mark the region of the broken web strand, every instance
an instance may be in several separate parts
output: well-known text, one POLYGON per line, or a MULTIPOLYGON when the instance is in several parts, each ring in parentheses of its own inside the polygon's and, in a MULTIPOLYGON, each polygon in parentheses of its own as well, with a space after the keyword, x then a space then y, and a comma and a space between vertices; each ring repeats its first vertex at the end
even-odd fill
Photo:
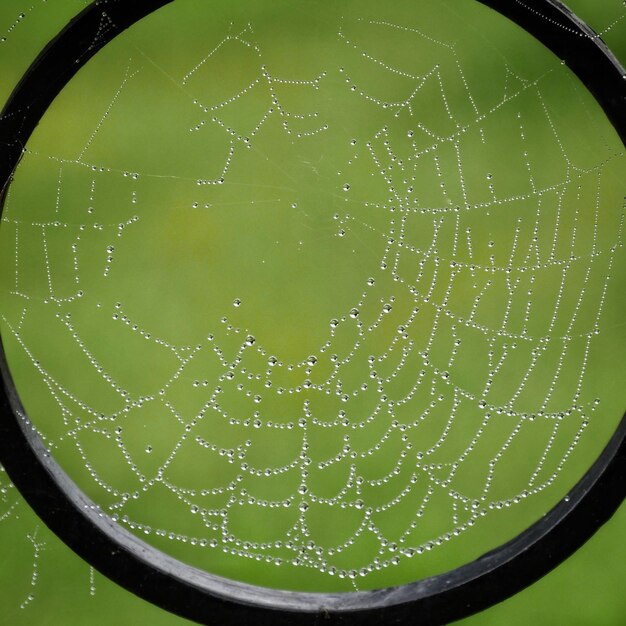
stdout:
POLYGON ((20 555, 19 563, 13 570, 13 576, 19 579, 22 583, 19 588, 20 596, 14 600, 17 606, 11 607, 25 609, 32 603, 38 591, 39 575, 39 562, 41 554, 45 547, 45 541, 36 541, 40 531, 40 526, 33 525, 31 530, 24 530, 25 524, 21 522, 21 514, 23 505, 13 486, 6 478, 5 474, 3 469, 0 473, 1 480, 0 485, 0 525, 5 536, 12 531, 18 539, 14 541, 13 552, 5 550, 5 558, 9 559, 16 553, 20 555))
MULTIPOLYGON (((57 459, 87 493, 125 525, 165 551, 213 572, 284 588, 352 590, 399 584, 460 565, 519 533, 561 498, 598 455, 621 414, 618 394, 588 365, 624 343, 599 332, 611 284, 624 278, 620 263, 623 149, 590 96, 541 47, 528 59, 529 39, 512 27, 491 36, 504 40, 517 32, 525 58, 510 46, 484 69, 502 79, 483 86, 473 72, 473 41, 446 41, 440 5, 395 7, 390 16, 360 6, 357 12, 319 20, 305 54, 280 71, 281 45, 293 51, 294 35, 270 41, 281 21, 274 15, 225 16, 207 50, 206 24, 196 31, 202 53, 173 59, 149 46, 168 22, 153 16, 108 46, 67 90, 56 110, 76 110, 76 92, 98 100, 73 118, 74 136, 50 113, 27 147, 6 205, 3 227, 15 280, 4 321, 13 339, 12 374, 40 380, 40 414, 25 392, 26 408, 57 459), (183 149, 145 154, 138 114, 148 117, 171 149, 187 135, 158 126, 157 96, 192 119, 183 149), (577 126, 555 104, 559 91, 573 96, 577 114, 594 129, 580 140, 566 130, 577 126), (88 368, 62 373, 49 355, 58 345, 88 368), (222 100, 214 92, 216 70, 242 81, 222 100), (602 391, 612 404, 613 424, 593 419, 602 391), (36 175, 44 199, 34 202, 24 181, 36 175), (296 144, 301 170, 279 154, 296 144), (310 281, 305 293, 289 291, 295 275, 310 281), (318 56, 322 41, 338 54, 329 64, 318 56), (332 148, 334 161, 322 163, 319 154, 332 148), (219 283, 202 298, 198 286, 219 283), (37 422, 52 407, 55 421, 37 422), (341 103, 359 123, 341 117, 341 103), (584 460, 566 475, 575 454, 584 460), (251 286, 238 275, 247 272, 255 279, 251 286), (90 67, 101 86, 89 84, 90 67), (230 247, 219 248, 215 230, 230 247), (271 537, 282 522, 285 536, 271 537), (172 247, 173 232, 185 246, 172 247), (42 338, 41 327, 59 334, 42 338), (552 153, 542 155, 548 136, 552 153)), ((481 32, 502 19, 468 2, 469 24, 480 11, 481 32)), ((176 2, 177 19, 198 22, 196 5, 176 2)), ((614 295, 609 315, 617 316, 614 295)))

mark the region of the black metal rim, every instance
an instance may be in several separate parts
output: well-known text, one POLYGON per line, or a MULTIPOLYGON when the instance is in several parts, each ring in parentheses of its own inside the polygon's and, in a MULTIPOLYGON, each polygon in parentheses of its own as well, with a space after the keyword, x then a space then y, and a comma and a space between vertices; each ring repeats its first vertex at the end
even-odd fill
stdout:
MULTIPOLYGON (((278 625, 331 624, 406 624, 416 622, 434 626, 462 618, 501 601, 542 577, 574 552, 610 518, 626 496, 626 415, 598 460, 564 500, 513 541, 452 572, 397 587, 371 591, 331 594, 288 592, 239 583, 192 568, 164 554, 117 525, 84 495, 52 458, 27 417, 15 388, 0 338, 0 371, 3 377, 0 395, 0 461, 19 490, 47 526, 78 554, 111 579, 141 597, 169 611, 201 623, 278 625)), ((129 26, 173 0, 97 0, 74 19, 39 55, 14 91, 0 117, 0 178, 4 197, 25 144, 52 101, 77 72, 95 53, 129 26)), ((478 0, 519 24, 566 62, 592 92, 626 145, 626 73, 598 36, 557 0, 478 0)))

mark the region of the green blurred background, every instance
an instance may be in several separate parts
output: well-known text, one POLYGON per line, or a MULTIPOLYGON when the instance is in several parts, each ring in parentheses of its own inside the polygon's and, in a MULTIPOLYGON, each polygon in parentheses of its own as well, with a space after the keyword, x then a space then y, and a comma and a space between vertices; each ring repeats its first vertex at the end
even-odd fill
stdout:
MULTIPOLYGON (((6 513, 0 526, 0 538, 4 559, 0 582, 3 612, 0 623, 13 624, 90 624, 131 623, 174 624, 179 620, 133 597, 93 572, 45 529, 19 497, 4 475, 2 481, 6 513)), ((626 517, 623 509, 596 537, 565 564, 537 584, 508 601, 466 621, 470 624, 525 624, 531 621, 540 624, 626 624, 626 604, 620 579, 624 572, 623 563, 626 551, 622 538, 626 517)), ((85 3, 60 0, 36 3, 10 0, 0 7, 0 33, 4 30, 7 36, 0 46, 0 62, 2 69, 1 97, 5 98, 37 52, 85 3)), ((626 10, 621 2, 592 2, 571 2, 572 8, 599 31, 622 59, 626 58, 626 10)))

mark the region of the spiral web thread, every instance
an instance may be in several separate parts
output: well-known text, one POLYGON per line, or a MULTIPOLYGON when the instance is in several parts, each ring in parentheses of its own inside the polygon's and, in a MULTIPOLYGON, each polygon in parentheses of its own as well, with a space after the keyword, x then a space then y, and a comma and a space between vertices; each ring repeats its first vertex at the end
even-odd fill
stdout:
MULTIPOLYGON (((365 65, 407 84, 406 99, 386 101, 340 66, 296 79, 273 74, 256 39, 254 23, 231 31, 175 82, 186 98, 204 67, 233 47, 247 47, 258 59, 258 76, 223 103, 194 100, 199 120, 191 135, 213 125, 222 129, 228 140, 221 170, 189 183, 203 189, 229 184, 232 166, 244 151, 253 150, 268 121, 276 119, 294 142, 337 131, 316 110, 292 112, 282 101, 281 88, 322 91, 330 74, 339 75, 352 95, 388 112, 388 121, 373 136, 352 138, 353 154, 338 178, 336 194, 344 205, 333 217, 331 236, 346 240, 367 232, 384 243, 384 254, 350 309, 327 321, 327 340, 305 359, 288 363, 264 344, 264 338, 232 321, 232 311, 224 311, 221 328, 210 329, 197 345, 179 345, 153 331, 126 311, 124 302, 102 303, 83 276, 83 250, 97 242, 102 276, 107 280, 116 264, 116 248, 130 230, 142 228, 141 184, 163 176, 114 169, 89 161, 90 147, 107 128, 108 118, 147 62, 141 51, 130 61, 114 94, 74 160, 24 149, 24 160, 42 158, 58 169, 54 213, 48 221, 24 221, 9 191, 2 227, 13 242, 15 270, 11 299, 22 304, 19 318, 3 315, 3 320, 59 408, 62 434, 52 435, 34 420, 51 451, 67 440, 74 444, 90 477, 111 499, 104 511, 138 533, 277 565, 286 562, 349 580, 355 590, 367 575, 437 548, 503 509, 508 509, 551 488, 580 442, 600 400, 584 395, 590 353, 601 330, 601 316, 622 238, 623 215, 616 221, 610 238, 601 229, 605 172, 624 156, 610 150, 594 167, 580 168, 571 157, 542 92, 555 69, 530 82, 504 64, 505 82, 497 105, 481 109, 454 46, 407 24, 370 20, 367 28, 414 37, 419 46, 434 47, 456 74, 454 96, 439 65, 420 75, 381 58, 353 33, 350 21, 338 25, 337 39, 365 65), (72 319, 72 306, 80 301, 107 312, 117 323, 174 356, 175 366, 147 395, 134 395, 101 362, 72 319), (104 414, 49 371, 25 331, 32 306, 50 309, 65 334, 120 399, 120 409, 104 414), (511 196, 499 193, 499 178, 487 170, 480 174, 490 198, 476 202, 468 182, 464 137, 488 145, 492 123, 504 119, 517 130, 527 192, 511 196), (180 435, 155 473, 142 470, 142 457, 127 448, 121 419, 154 406, 180 424, 180 435), (492 486, 500 464, 521 433, 534 423, 549 423, 549 433, 523 488, 503 498, 493 494, 492 486), (190 442, 236 469, 220 485, 192 490, 168 478, 169 468, 190 442), (537 184, 533 157, 526 149, 529 130, 519 101, 529 97, 542 112, 548 141, 563 163, 563 179, 545 188, 537 184), (191 514, 201 518, 205 533, 191 536, 144 522, 137 506, 156 484, 167 489, 191 514), (279 539, 263 543, 237 536, 232 523, 250 507, 298 510, 294 525, 279 539), (102 477, 80 437, 87 431, 115 445, 141 487, 127 492, 102 477), (510 432, 490 454, 480 488, 469 496, 454 485, 492 422, 510 417, 510 432), (359 513, 359 522, 344 540, 330 548, 317 541, 307 522, 313 505, 359 513), (300 442, 292 460, 278 465, 249 463, 249 452, 259 442, 254 432, 297 432, 300 442), (128 216, 117 223, 102 223, 93 216, 100 187, 121 182, 129 189, 128 216), (503 211, 523 206, 509 242, 487 240, 470 217, 503 211), (455 380, 455 367, 473 359, 463 348, 470 335, 487 347, 487 376, 470 389, 455 380), (58 220, 63 213, 64 190, 76 174, 91 179, 82 222, 58 220), (229 109, 251 93, 264 92, 268 106, 252 128, 241 128, 227 120, 229 109), (297 474, 299 486, 287 496, 275 499, 256 496, 246 481, 297 474), (537 306, 535 296, 548 274, 556 276, 554 305, 539 335, 528 332, 537 306), (442 133, 430 126, 413 101, 433 85, 450 131, 442 133), (374 557, 350 569, 334 563, 366 534, 375 537, 379 547, 374 557), (422 204, 414 184, 416 168, 427 161, 433 168, 433 186, 441 191, 441 204, 422 204), (437 462, 454 436, 455 426, 469 410, 480 416, 472 435, 453 457, 437 462), (412 497, 415 511, 401 532, 390 537, 377 521, 412 497), (311 472, 334 472, 348 466, 346 482, 334 495, 321 495, 310 483, 311 472), (359 199, 360 179, 349 172, 362 163, 386 190, 386 200, 359 199), (284 421, 262 411, 270 398, 302 396, 300 414, 284 421), (239 445, 224 447, 201 425, 218 420, 249 434, 239 445), (21 267, 32 250, 23 246, 40 246, 46 290, 23 279, 21 267), (420 524, 443 495, 450 507, 450 517, 434 535, 420 536, 420 524), (199 411, 182 415, 169 396, 181 384, 205 398, 199 411), (505 401, 493 401, 500 381, 521 352, 525 360, 505 401), (320 431, 332 432, 343 443, 331 454, 313 459, 310 451, 320 431), (368 460, 392 448, 395 458, 383 475, 366 478, 368 460), (71 270, 58 275, 51 250, 62 231, 71 270), (314 397, 332 396, 341 407, 332 418, 316 414, 314 397), (421 447, 420 427, 435 415, 440 422, 439 437, 421 447), (530 404, 525 393, 538 370, 550 383, 530 404), (194 365, 205 360, 220 364, 216 379, 199 378, 194 365), (228 410, 228 395, 249 399, 249 414, 228 410), (350 381, 350 366, 366 357, 366 376, 356 384, 350 381), (459 283, 472 291, 464 314, 455 309, 459 283), (371 431, 385 423, 376 439, 364 446, 353 443, 360 431, 371 431), (483 312, 497 301, 502 313, 496 323, 484 322, 483 312), (367 413, 356 415, 349 407, 366 397, 374 398, 367 413), (414 123, 400 142, 397 123, 408 116, 414 123), (570 427, 567 446, 555 445, 566 423, 570 427), (394 491, 394 495, 376 503, 376 487, 394 491), (454 112, 458 101, 474 113, 464 119, 454 112), (451 149, 457 166, 454 178, 445 168, 451 149), (450 339, 445 358, 437 344, 444 333, 450 339), (415 240, 415 227, 431 234, 430 241, 415 240), (377 287, 388 282, 395 286, 382 295, 377 287), (323 376, 315 375, 323 363, 331 363, 323 376), (410 377, 413 382, 400 393, 397 387, 410 377), (391 323, 394 334, 381 334, 391 323), (563 368, 571 372, 563 384, 563 368)), ((16 509, 8 486, 3 491, 9 517, 16 509)), ((30 536, 37 563, 42 547, 36 533, 30 536)), ((213 205, 198 200, 189 208, 209 211, 213 205)), ((245 308, 246 300, 234 299, 233 309, 245 308)), ((275 203, 286 202, 278 189, 275 203)))

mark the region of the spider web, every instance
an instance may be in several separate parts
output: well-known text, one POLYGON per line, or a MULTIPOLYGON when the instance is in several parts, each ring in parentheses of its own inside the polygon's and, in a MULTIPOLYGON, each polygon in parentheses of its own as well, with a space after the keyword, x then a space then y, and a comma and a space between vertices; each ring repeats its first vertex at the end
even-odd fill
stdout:
MULTIPOLYGON (((25 151, 7 198, 0 234, 4 256, 3 338, 26 409, 52 453, 102 509, 157 547, 208 570, 252 582, 309 590, 352 590, 400 584, 462 564, 519 533, 560 500, 598 454, 624 409, 607 379, 607 343, 624 336, 603 333, 603 320, 616 325, 615 282, 623 280, 623 148, 591 99, 564 67, 522 33, 472 2, 454 9, 432 1, 383 9, 362 3, 285 17, 315 26, 297 54, 284 22, 258 8, 229 9, 209 27, 211 9, 180 0, 113 41, 77 78, 50 110, 25 151), (178 35, 189 44, 182 52, 159 52, 173 15, 195 28, 178 35), (500 27, 525 51, 523 62, 514 46, 488 41, 500 27), (598 419, 594 412, 602 399, 611 418, 598 419), (484 45, 495 47, 488 59, 476 60, 484 45), (480 18, 483 33, 465 31, 480 18)), ((37 562, 42 546, 34 533, 31 540, 37 562)))

